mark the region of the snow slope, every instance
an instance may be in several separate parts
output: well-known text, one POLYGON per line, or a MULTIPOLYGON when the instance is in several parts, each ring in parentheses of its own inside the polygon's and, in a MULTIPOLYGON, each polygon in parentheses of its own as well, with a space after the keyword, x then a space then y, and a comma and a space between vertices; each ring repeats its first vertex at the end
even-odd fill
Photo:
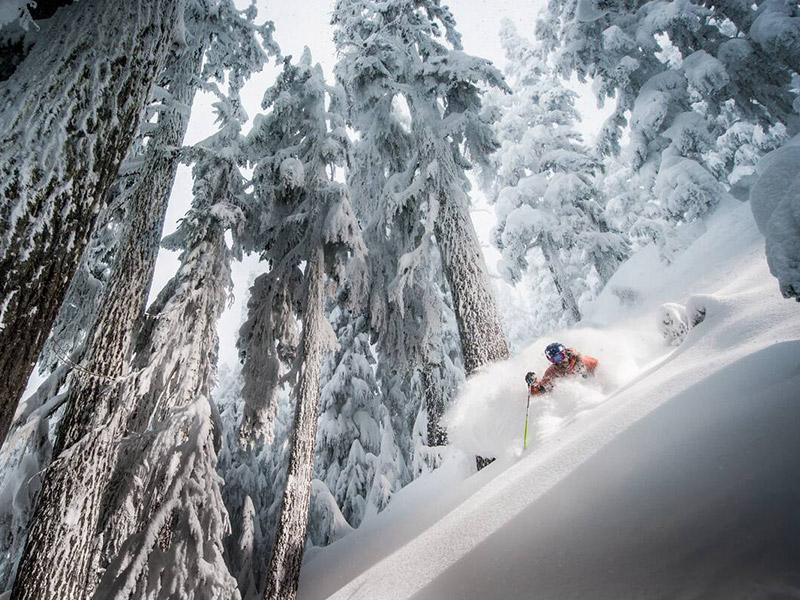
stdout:
POLYGON ((545 366, 539 354, 549 338, 533 344, 525 353, 472 379, 448 416, 455 451, 442 469, 402 490, 387 510, 338 543, 308 553, 299 589, 299 598, 369 599, 600 598, 800 598, 800 436, 795 431, 800 420, 800 314, 796 303, 781 299, 763 257, 763 243, 747 205, 723 206, 702 236, 666 271, 647 248, 622 267, 581 327, 552 337, 600 358, 602 373, 595 382, 562 383, 548 398, 533 405, 534 445, 521 455, 524 420, 524 372, 545 366), (676 350, 665 346, 655 327, 655 312, 661 302, 682 302, 705 308, 706 317, 676 350), (499 456, 497 461, 476 475, 467 457, 472 453, 499 456), (615 289, 638 301, 634 306, 619 304, 615 289))

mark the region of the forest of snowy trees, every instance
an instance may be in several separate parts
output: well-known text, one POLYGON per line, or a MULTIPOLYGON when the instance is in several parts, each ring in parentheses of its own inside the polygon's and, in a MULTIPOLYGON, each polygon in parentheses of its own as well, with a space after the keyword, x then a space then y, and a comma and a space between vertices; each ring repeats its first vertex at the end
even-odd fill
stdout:
MULTIPOLYGON (((304 550, 338 540, 384 509, 401 488, 440 465, 449 440, 442 417, 466 378, 536 337, 577 322, 628 256, 653 243, 665 264, 677 259, 719 204, 749 202, 766 242, 767 261, 784 297, 800 301, 800 7, 790 0, 548 1, 535 23, 504 22, 498 33, 506 60, 497 65, 464 49, 453 11, 438 0, 332 0, 330 16, 337 63, 327 75, 308 49, 299 57, 283 56, 269 15, 235 0, 40 0, 5 0, 0 6, 0 441, 0 599, 294 599, 304 550), (232 297, 231 265, 248 254, 263 266, 246 295, 245 319, 238 334, 239 366, 219 368, 219 319, 232 297), (594 142, 581 139, 574 80, 590 82, 598 103, 613 108, 594 142), (493 279, 471 217, 472 204, 483 194, 494 211, 491 242, 501 256, 493 279), (270 61, 280 66, 256 116, 245 113, 241 96, 244 85, 270 61), (183 143, 196 96, 212 98, 216 121, 197 144, 183 143), (160 247, 178 253, 179 267, 148 304, 160 247), (174 234, 162 236, 169 202, 189 207, 174 234), (191 195, 174 185, 179 164, 191 168, 191 195), (34 369, 43 383, 24 395, 34 369)), ((613 288, 621 304, 637 301, 630 290, 613 288)))

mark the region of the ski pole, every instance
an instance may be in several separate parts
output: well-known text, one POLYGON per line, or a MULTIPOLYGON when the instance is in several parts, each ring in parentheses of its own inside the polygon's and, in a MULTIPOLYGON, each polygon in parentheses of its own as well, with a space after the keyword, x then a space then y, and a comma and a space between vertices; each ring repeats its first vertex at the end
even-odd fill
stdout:
POLYGON ((524 443, 523 450, 527 449, 527 439, 528 427, 529 417, 530 397, 531 399, 530 385, 528 388, 527 400, 526 413, 526 421, 524 433, 524 443))

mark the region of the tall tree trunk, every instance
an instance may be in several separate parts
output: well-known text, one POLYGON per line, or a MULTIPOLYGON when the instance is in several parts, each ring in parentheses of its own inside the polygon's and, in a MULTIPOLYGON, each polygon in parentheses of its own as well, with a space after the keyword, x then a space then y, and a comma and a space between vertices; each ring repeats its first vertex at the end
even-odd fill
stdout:
POLYGON ((96 427, 108 422, 109 416, 105 411, 115 407, 101 404, 104 385, 97 385, 104 380, 114 380, 126 374, 135 323, 142 317, 153 276, 168 202, 178 165, 178 152, 186 132, 189 116, 185 108, 192 104, 206 43, 200 42, 176 60, 176 78, 168 88, 174 99, 173 108, 162 112, 157 129, 149 142, 139 180, 130 195, 129 224, 118 254, 117 261, 89 338, 82 367, 101 376, 83 380, 86 387, 76 383, 70 393, 71 397, 63 420, 55 450, 59 453, 96 427))
POLYGON ((577 322, 581 320, 581 315, 576 301, 563 270, 563 266, 560 259, 558 249, 549 235, 544 234, 542 239, 541 248, 546 262, 553 278, 555 286, 559 294, 565 312, 570 315, 571 322, 577 322))
POLYGON ((0 122, 0 343, 0 438, 5 437, 17 404, 58 311, 111 185, 136 133, 155 78, 162 72, 176 25, 183 17, 183 1, 154 0, 120 3, 110 0, 84 0, 57 11, 31 52, 2 87, 0 122))
POLYGON ((319 246, 310 257, 306 269, 308 288, 303 319, 303 364, 298 385, 298 394, 292 438, 292 446, 286 481, 276 534, 266 580, 265 600, 293 600, 296 595, 305 543, 311 494, 314 454, 320 395, 320 371, 322 359, 323 343, 321 327, 325 318, 323 306, 323 249, 319 246))
MULTIPOLYGON (((68 392, 61 390, 68 388, 74 365, 81 363, 88 333, 97 314, 119 240, 112 227, 101 227, 96 230, 84 254, 81 265, 73 279, 40 360, 51 373, 36 391, 19 405, 1 453, 5 461, 0 472, 0 497, 14 497, 15 501, 0 510, 0 528, 6 531, 0 540, 0 593, 11 590, 26 540, 42 481, 52 457, 52 445, 50 437, 52 415, 67 402, 68 392)), ((123 220, 121 214, 116 221, 117 226, 123 220)))
MULTIPOLYGON (((461 342, 466 377, 490 362, 508 359, 510 355, 491 290, 484 260, 473 224, 466 209, 466 204, 458 191, 452 195, 441 194, 438 218, 435 223, 435 234, 440 246, 444 271, 452 293, 454 309, 461 342)), ((476 465, 479 471, 495 459, 476 456, 476 465)), ((438 421, 433 426, 440 429, 438 421)))
POLYGON ((461 192, 457 190, 452 194, 441 194, 438 218, 435 223, 435 234, 439 243, 445 274, 452 293, 456 318, 461 339, 465 370, 467 377, 485 364, 509 358, 509 351, 490 287, 488 276, 478 240, 461 192))
POLYGON ((447 444, 447 432, 441 421, 446 408, 447 400, 443 393, 441 381, 441 366, 426 362, 421 371, 427 414, 427 440, 429 447, 443 446, 447 444))
MULTIPOLYGON (((142 313, 152 278, 166 207, 177 166, 175 150, 182 142, 188 120, 185 110, 176 108, 162 115, 162 121, 148 148, 140 181, 132 192, 129 226, 97 318, 89 335, 82 367, 86 372, 75 378, 54 450, 56 460, 47 471, 12 595, 14 599, 50 597, 57 593, 62 597, 89 596, 98 582, 96 532, 102 498, 116 460, 118 441, 123 433, 130 406, 121 406, 119 400, 123 393, 121 379, 125 373, 135 323, 142 313)), ((190 106, 195 87, 191 82, 192 75, 200 66, 203 48, 198 46, 179 59, 188 62, 187 81, 178 83, 173 91, 177 102, 190 106)))
POLYGON ((0 530, 4 531, 0 539, 0 594, 10 590, 25 543, 43 473, 50 461, 52 450, 50 438, 50 417, 64 401, 65 394, 58 393, 72 370, 66 363, 58 366, 20 408, 19 413, 0 452, 3 463, 0 472, 0 497, 14 498, 0 506, 0 530))

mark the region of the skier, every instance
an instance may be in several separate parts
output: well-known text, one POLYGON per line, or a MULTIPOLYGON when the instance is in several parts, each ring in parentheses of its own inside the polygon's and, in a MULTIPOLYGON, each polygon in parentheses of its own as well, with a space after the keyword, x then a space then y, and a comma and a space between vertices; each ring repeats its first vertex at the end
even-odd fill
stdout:
POLYGON ((525 380, 529 387, 531 396, 548 392, 553 388, 554 380, 561 377, 572 375, 580 375, 584 377, 593 376, 598 364, 598 360, 590 356, 581 354, 574 349, 566 347, 559 343, 555 342, 548 345, 545 350, 545 355, 551 363, 541 380, 537 379, 535 373, 529 372, 525 375, 525 380))

